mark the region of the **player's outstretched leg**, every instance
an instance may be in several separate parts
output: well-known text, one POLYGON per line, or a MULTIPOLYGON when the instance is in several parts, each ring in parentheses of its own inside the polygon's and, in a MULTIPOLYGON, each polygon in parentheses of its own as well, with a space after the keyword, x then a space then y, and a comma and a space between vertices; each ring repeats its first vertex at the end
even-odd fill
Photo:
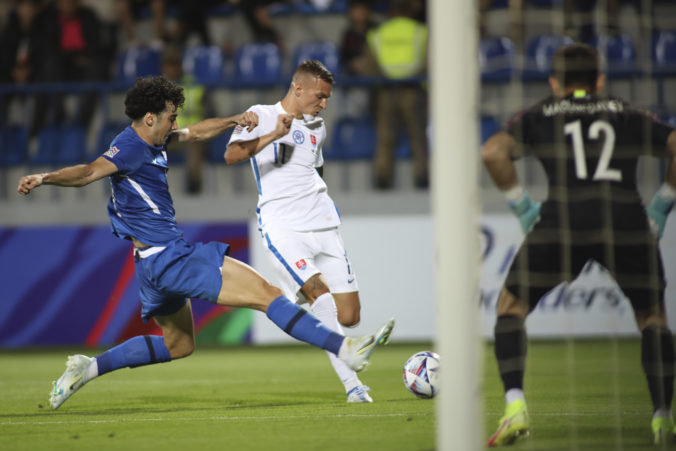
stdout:
POLYGON ((499 421, 499 426, 496 432, 490 438, 487 443, 487 447, 509 445, 519 438, 529 436, 529 418, 526 404, 524 399, 517 399, 507 405, 504 416, 499 421))
POLYGON ((58 380, 53 382, 53 387, 50 398, 50 404, 53 409, 57 409, 62 404, 88 381, 87 372, 90 364, 96 360, 92 358, 82 355, 68 356, 66 364, 66 370, 58 380))

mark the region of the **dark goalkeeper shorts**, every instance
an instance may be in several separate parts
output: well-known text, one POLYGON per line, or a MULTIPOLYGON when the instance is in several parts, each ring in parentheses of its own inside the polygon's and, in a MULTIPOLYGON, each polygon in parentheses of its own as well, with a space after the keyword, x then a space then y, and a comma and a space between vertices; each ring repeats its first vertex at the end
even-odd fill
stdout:
POLYGON ((663 306, 665 283, 662 261, 657 242, 648 232, 644 233, 639 232, 626 234, 605 234, 601 231, 574 232, 537 227, 528 235, 511 265, 505 284, 507 290, 529 305, 531 312, 545 294, 562 282, 569 282, 575 279, 589 260, 594 260, 606 268, 630 301, 634 311, 647 311, 657 306, 663 306))

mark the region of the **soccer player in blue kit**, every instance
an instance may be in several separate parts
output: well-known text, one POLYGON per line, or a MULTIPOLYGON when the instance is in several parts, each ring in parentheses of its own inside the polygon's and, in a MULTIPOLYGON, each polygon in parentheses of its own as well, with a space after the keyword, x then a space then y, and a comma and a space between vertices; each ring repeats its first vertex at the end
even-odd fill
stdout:
MULTIPOLYGON (((249 266, 227 256, 229 245, 218 242, 191 244, 185 241, 176 221, 173 205, 166 178, 167 166, 166 149, 172 138, 184 141, 211 139, 236 125, 252 129, 258 125, 258 115, 248 112, 233 117, 206 119, 184 129, 177 129, 176 116, 184 101, 183 89, 162 76, 139 78, 125 96, 125 113, 133 122, 115 138, 107 151, 93 162, 64 168, 53 172, 23 176, 18 183, 18 192, 25 195, 42 184, 80 187, 109 176, 113 188, 108 208, 113 234, 133 242, 136 274, 139 280, 143 320, 153 318, 162 330, 163 336, 136 336, 92 358, 82 355, 69 356, 64 373, 54 384, 49 403, 55 410, 74 393, 93 378, 124 367, 135 367, 169 361, 191 355, 195 346, 193 317, 189 298, 199 298, 221 305, 252 308, 265 312, 269 319, 292 337, 335 353, 357 372, 364 369, 377 344, 387 342, 395 321, 390 319, 374 334, 356 338, 345 337, 326 328, 311 314, 284 297, 281 290, 273 286, 249 266)), ((279 127, 289 127, 280 121, 279 127)))

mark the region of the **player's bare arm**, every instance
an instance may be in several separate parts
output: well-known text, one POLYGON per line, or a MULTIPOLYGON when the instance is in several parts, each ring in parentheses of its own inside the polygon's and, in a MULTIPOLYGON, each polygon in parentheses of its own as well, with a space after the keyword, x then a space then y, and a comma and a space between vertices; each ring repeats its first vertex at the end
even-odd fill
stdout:
POLYGON ((512 136, 504 132, 498 132, 486 141, 482 149, 482 158, 493 180, 501 191, 505 191, 518 185, 518 179, 515 166, 512 161, 511 155, 516 146, 516 142, 512 136))
POLYGON ((225 118, 209 118, 196 123, 188 127, 175 130, 173 133, 177 138, 179 142, 207 141, 214 138, 229 129, 237 125, 244 127, 249 131, 253 130, 258 124, 258 116, 255 112, 247 111, 246 112, 233 116, 225 118))
POLYGON ((91 163, 72 166, 60 169, 52 172, 28 175, 25 176, 20 179, 17 190, 21 194, 26 195, 39 186, 44 184, 73 187, 82 187, 102 178, 117 172, 118 170, 117 166, 105 158, 100 157, 91 163))
POLYGON ((240 141, 232 143, 227 147, 225 154, 225 160, 228 165, 235 164, 247 160, 255 155, 259 152, 266 146, 276 140, 288 134, 293 120, 293 114, 284 114, 278 116, 276 126, 274 130, 267 134, 249 141, 240 141))

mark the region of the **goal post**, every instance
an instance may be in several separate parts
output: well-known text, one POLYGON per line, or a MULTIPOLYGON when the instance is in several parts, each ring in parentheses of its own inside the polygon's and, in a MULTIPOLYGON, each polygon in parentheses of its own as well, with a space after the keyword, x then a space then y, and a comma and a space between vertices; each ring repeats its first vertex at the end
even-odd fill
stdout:
POLYGON ((429 59, 431 137, 432 205, 435 226, 437 333, 436 347, 442 358, 441 391, 437 401, 437 448, 441 450, 461 449, 473 450, 482 448, 481 394, 480 385, 480 361, 482 353, 478 303, 479 281, 479 259, 478 232, 480 205, 478 178, 479 150, 478 110, 477 7, 475 2, 464 1, 430 0, 428 21, 430 37, 429 59))

